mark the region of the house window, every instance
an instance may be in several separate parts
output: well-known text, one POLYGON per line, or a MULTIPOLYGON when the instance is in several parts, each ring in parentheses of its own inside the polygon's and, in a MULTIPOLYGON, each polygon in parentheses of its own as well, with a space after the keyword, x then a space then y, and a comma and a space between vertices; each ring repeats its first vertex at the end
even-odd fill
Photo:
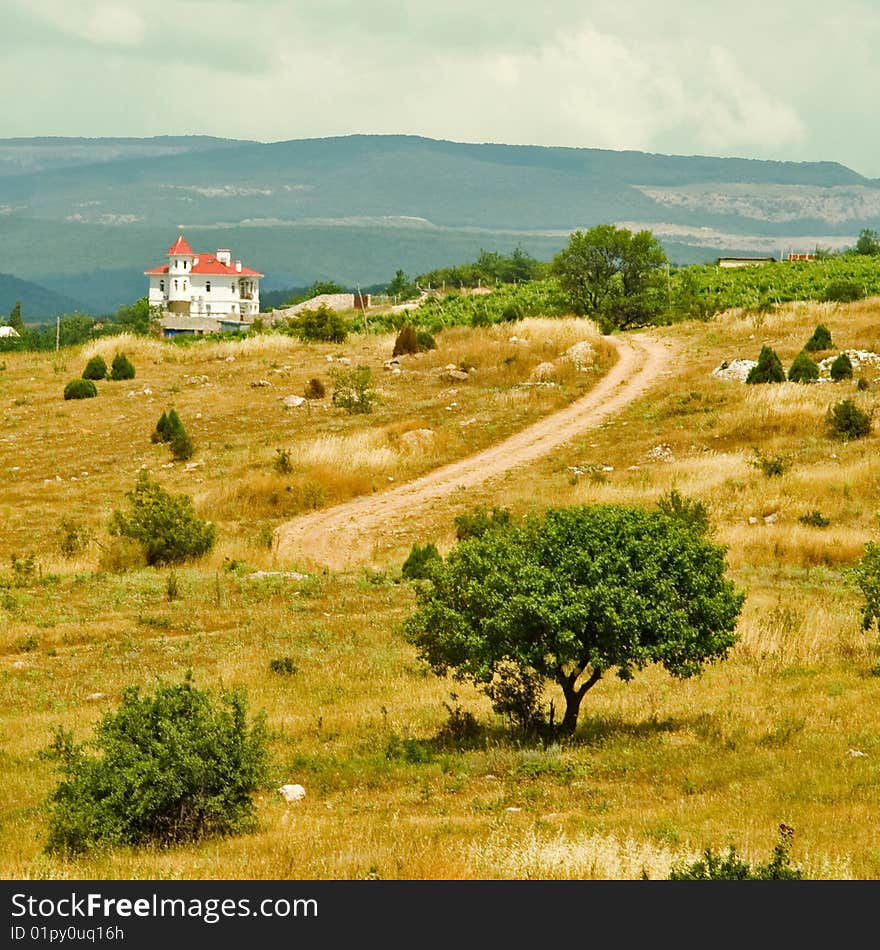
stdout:
POLYGON ((185 291, 187 288, 187 283, 185 279, 182 283, 183 283, 183 288, 181 288, 185 291))
POLYGON ((160 292, 164 292, 165 288, 165 284, 163 279, 159 281, 159 286, 160 292))
POLYGON ((174 289, 177 290, 178 288, 178 282, 175 278, 174 283, 174 289))
POLYGON ((206 304, 206 314, 210 315, 211 311, 211 306, 210 304, 206 304))
POLYGON ((210 294, 211 288, 211 283, 210 281, 206 281, 206 292, 210 294))

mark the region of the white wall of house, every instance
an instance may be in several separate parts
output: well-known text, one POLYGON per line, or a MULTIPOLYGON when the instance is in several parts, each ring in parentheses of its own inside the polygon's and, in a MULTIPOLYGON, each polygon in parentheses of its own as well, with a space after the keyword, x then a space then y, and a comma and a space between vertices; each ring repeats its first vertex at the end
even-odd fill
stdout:
POLYGON ((202 316, 230 318, 234 320, 250 321, 260 313, 259 277, 247 274, 240 274, 241 262, 232 262, 229 250, 219 249, 215 255, 194 255, 170 256, 168 274, 149 275, 148 304, 165 310, 174 309, 171 303, 188 303, 190 316, 202 316), (209 256, 233 268, 234 274, 200 274, 192 272, 194 266, 209 256))

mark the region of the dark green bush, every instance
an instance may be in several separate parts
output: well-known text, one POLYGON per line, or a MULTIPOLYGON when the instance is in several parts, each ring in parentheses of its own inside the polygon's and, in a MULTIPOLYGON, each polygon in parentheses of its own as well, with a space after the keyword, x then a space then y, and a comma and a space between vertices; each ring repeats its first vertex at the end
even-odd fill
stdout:
POLYGON ((180 461, 185 461, 191 458, 195 450, 195 446, 192 440, 182 427, 173 434, 170 443, 171 452, 175 460, 180 461))
POLYGON ((413 326, 406 325, 401 328, 396 337, 392 353, 393 357, 404 355, 414 354, 420 351, 417 332, 413 326))
POLYGON ((812 382, 818 379, 820 374, 818 365, 802 350, 794 359, 788 371, 788 380, 793 382, 804 383, 812 382))
POLYGON ((57 531, 59 545, 62 555, 66 558, 74 558, 85 552, 88 547, 94 539, 91 531, 82 523, 71 517, 63 516, 60 521, 57 531))
POLYGON ((779 839, 768 862, 751 866, 738 855, 732 844, 726 855, 716 854, 708 847, 704 852, 702 858, 689 865, 674 865, 667 880, 685 881, 691 880, 800 880, 803 876, 801 871, 791 865, 791 845, 794 829, 782 823, 779 827, 779 839))
POLYGON ((269 667, 272 672, 283 675, 292 675, 298 672, 298 668, 290 656, 286 656, 271 659, 269 663, 269 667))
POLYGON ((821 351, 829 349, 833 346, 830 332, 824 324, 818 324, 812 335, 805 345, 804 349, 809 352, 821 351))
POLYGON ((273 468, 278 474, 285 475, 292 473, 293 467, 290 450, 278 448, 273 462, 273 468))
POLYGON ((215 542, 216 529, 212 523, 203 521, 196 516, 191 497, 184 495, 174 496, 165 491, 159 484, 151 480, 146 470, 142 469, 133 490, 125 494, 130 503, 128 512, 114 511, 110 521, 109 529, 111 534, 136 540, 141 546, 148 565, 170 564, 201 556, 211 550, 215 542))
POLYGON ((431 333, 423 329, 418 329, 416 335, 419 351, 426 352, 436 348, 436 342, 431 333))
POLYGON ((830 525, 830 520, 822 515, 818 510, 813 510, 797 518, 800 524, 808 526, 824 528, 830 525))
POLYGON ((97 396, 97 388, 92 380, 82 378, 78 378, 70 381, 64 388, 64 400, 93 398, 97 396))
POLYGON ((866 391, 870 388, 870 384, 868 380, 864 377, 860 377, 857 382, 857 389, 860 391, 866 391))
POLYGON ((845 352, 841 352, 831 365, 829 371, 830 378, 836 382, 853 378, 853 368, 851 360, 845 352))
POLYGON ((863 298, 865 295, 864 285, 856 280, 841 278, 829 282, 826 286, 823 296, 823 300, 830 302, 852 302, 863 298))
POLYGON ((871 429, 871 418, 870 414, 858 408, 852 400, 846 399, 829 409, 826 415, 826 421, 836 436, 845 439, 855 439, 867 436, 871 429))
POLYGON ((304 395, 306 399, 312 400, 323 399, 326 393, 325 384, 318 378, 314 377, 309 379, 305 386, 304 395))
POLYGON ((751 384, 783 382, 786 376, 779 357, 771 347, 764 345, 760 352, 757 364, 750 369, 745 382, 751 384))
POLYGON ((424 547, 414 544, 401 569, 402 577, 407 580, 424 579, 430 576, 431 565, 442 559, 434 543, 428 543, 424 547))
POLYGON ((106 378, 107 374, 107 368, 106 363, 101 355, 95 355, 88 361, 82 374, 82 378, 92 380, 101 380, 106 378))
POLYGON ((758 449, 754 449, 755 457, 749 464, 759 469, 765 475, 769 477, 780 476, 786 473, 792 467, 792 462, 790 458, 780 455, 769 457, 764 456, 758 449))
POLYGON ((117 353, 114 357, 111 365, 110 376, 110 380, 126 380, 135 378, 135 368, 124 353, 117 353))
POLYGON ((489 513, 483 506, 478 506, 471 512, 464 512, 454 518, 454 522, 456 529, 456 538, 460 541, 468 539, 481 537, 489 531, 507 527, 511 522, 511 514, 509 510, 493 507, 489 513))
POLYGON ((209 692, 195 689, 189 672, 181 685, 160 685, 152 694, 141 695, 136 686, 125 689, 120 709, 104 714, 90 743, 75 744, 72 734, 58 727, 45 756, 55 760, 63 778, 49 799, 49 852, 83 852, 96 845, 168 845, 251 830, 256 825, 252 794, 266 781, 268 759, 262 713, 248 726, 246 698, 241 690, 223 691, 216 701, 209 692))
POLYGON ((320 304, 316 310, 304 309, 300 311, 295 319, 294 330, 303 341, 314 342, 328 342, 341 343, 345 341, 348 333, 348 325, 346 320, 336 311, 325 304, 320 304))

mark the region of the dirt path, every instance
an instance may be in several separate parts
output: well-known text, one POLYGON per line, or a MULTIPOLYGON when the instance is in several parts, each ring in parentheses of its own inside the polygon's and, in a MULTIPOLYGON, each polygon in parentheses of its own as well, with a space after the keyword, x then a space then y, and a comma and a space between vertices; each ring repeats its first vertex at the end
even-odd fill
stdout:
POLYGON ((509 470, 538 459, 587 430, 595 427, 644 393, 668 364, 672 345, 649 335, 634 335, 607 338, 618 350, 619 359, 606 376, 586 395, 571 404, 486 450, 444 466, 399 487, 374 495, 362 496, 337 506, 298 517, 276 528, 273 550, 276 567, 296 562, 339 570, 369 563, 376 539, 411 513, 460 491, 479 485, 509 470))

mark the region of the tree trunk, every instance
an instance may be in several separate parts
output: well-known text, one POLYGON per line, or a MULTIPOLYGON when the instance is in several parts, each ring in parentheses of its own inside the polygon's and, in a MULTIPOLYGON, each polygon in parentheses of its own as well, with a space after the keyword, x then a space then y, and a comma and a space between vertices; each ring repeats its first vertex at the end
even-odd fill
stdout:
POLYGON ((580 687, 574 686, 581 672, 559 677, 558 681, 562 689, 566 705, 563 717, 559 727, 560 734, 568 736, 574 734, 578 721, 581 702, 586 693, 601 677, 601 671, 594 670, 588 679, 582 683, 580 687))

